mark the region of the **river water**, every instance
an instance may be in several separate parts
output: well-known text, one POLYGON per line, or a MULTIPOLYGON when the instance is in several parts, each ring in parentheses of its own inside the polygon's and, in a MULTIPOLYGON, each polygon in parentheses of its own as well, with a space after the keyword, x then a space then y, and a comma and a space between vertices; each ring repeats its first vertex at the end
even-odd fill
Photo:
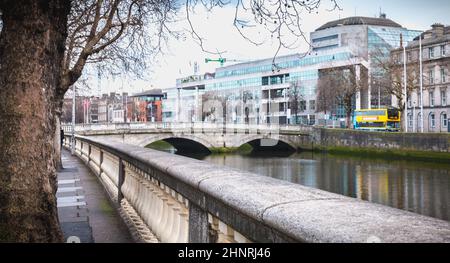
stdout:
MULTIPOLYGON (((450 221, 450 164, 441 164, 421 162, 363 158, 307 152, 300 153, 270 154, 215 154, 200 157, 193 155, 188 156, 212 163, 236 168, 279 179, 319 189, 397 208, 445 220, 450 221)), ((174 149, 163 149, 167 151, 174 153, 174 149)))

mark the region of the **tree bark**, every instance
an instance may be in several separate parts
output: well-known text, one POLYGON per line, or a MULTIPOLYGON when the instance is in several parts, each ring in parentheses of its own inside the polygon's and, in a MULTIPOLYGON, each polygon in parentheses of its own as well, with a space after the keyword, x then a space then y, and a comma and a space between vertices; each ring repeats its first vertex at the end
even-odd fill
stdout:
POLYGON ((59 171, 63 169, 62 163, 61 148, 62 150, 61 137, 61 126, 59 114, 55 114, 55 129, 54 142, 55 154, 54 158, 57 171, 59 171))
POLYGON ((346 114, 346 125, 347 127, 345 128, 349 129, 353 129, 351 121, 351 111, 347 111, 346 114))
POLYGON ((55 196, 57 187, 54 155, 55 113, 59 102, 57 98, 66 35, 67 19, 70 9, 70 0, 38 0, 34 1, 20 0, 1 0, 0 5, 2 15, 3 27, 0 37, 0 196, 0 241, 17 242, 62 242, 62 236, 59 226, 55 196))

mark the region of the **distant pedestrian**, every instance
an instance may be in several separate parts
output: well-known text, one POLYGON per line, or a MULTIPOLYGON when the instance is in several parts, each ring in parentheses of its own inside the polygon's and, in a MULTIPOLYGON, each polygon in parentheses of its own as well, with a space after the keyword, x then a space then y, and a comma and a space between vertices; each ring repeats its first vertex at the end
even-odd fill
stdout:
POLYGON ((64 131, 62 128, 60 133, 61 135, 61 149, 64 143, 65 136, 64 135, 64 131))

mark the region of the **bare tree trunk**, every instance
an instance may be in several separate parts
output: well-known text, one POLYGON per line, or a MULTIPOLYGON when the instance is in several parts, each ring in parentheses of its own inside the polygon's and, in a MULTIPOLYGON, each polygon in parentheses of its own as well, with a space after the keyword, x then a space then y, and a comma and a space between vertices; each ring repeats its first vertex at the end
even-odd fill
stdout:
POLYGON ((62 169, 63 168, 62 164, 61 153, 61 149, 62 145, 61 142, 61 127, 60 118, 58 114, 55 114, 55 132, 54 141, 55 155, 54 159, 55 159, 56 168, 58 171, 62 169))
POLYGON ((346 125, 348 129, 352 129, 351 120, 351 111, 347 111, 346 114, 346 125))
POLYGON ((61 67, 65 43, 67 18, 70 8, 70 0, 27 1, 23 0, 1 0, 0 9, 2 13, 3 27, 0 38, 0 196, 0 241, 25 242, 62 242, 62 236, 59 226, 55 197, 57 186, 54 157, 55 153, 54 143, 55 129, 55 110, 58 104, 56 95, 60 80, 61 67))

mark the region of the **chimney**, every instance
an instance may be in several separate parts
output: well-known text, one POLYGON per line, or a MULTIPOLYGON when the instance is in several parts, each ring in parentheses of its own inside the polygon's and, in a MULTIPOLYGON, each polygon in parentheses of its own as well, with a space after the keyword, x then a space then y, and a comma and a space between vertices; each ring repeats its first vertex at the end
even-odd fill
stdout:
POLYGON ((432 38, 433 34, 433 31, 431 30, 427 30, 427 31, 423 33, 423 39, 428 39, 432 38))
POLYGON ((439 37, 444 35, 444 25, 439 23, 436 23, 431 26, 432 28, 434 38, 435 37, 439 37))
POLYGON ((387 19, 387 17, 386 13, 380 13, 379 18, 383 19, 387 19))

